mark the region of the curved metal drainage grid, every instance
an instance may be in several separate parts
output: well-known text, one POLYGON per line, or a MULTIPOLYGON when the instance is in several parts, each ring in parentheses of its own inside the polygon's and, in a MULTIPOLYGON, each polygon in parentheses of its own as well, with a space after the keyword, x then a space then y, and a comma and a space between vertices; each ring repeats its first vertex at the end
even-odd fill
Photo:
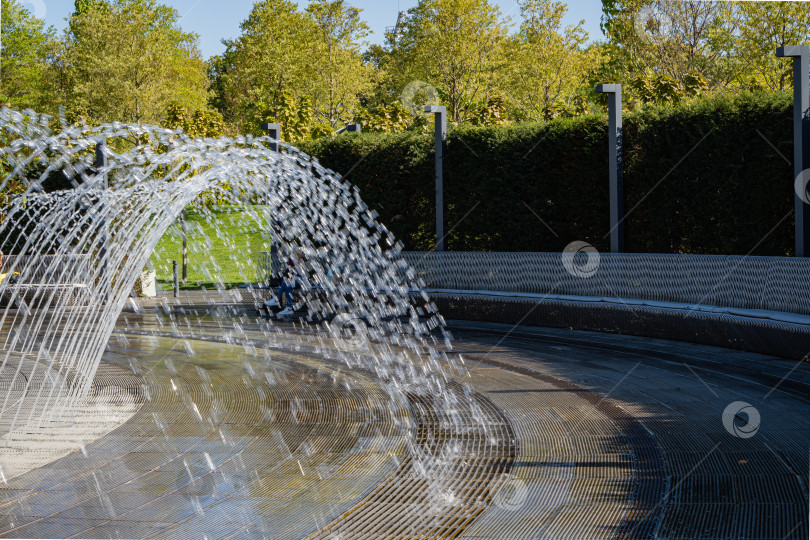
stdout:
MULTIPOLYGON (((252 378, 245 373, 239 347, 208 347, 200 341, 194 343, 202 354, 195 362, 171 340, 155 346, 156 354, 141 364, 148 379, 150 399, 128 423, 74 454, 9 481, 0 492, 0 537, 141 537, 180 538, 223 537, 241 532, 301 537, 317 529, 317 517, 324 521, 334 516, 334 506, 361 498, 368 486, 376 486, 392 473, 391 455, 403 454, 403 442, 388 410, 381 408, 387 394, 373 381, 351 373, 334 380, 326 366, 321 369, 292 354, 264 369, 277 379, 273 385, 263 377, 252 378), (282 503, 317 490, 322 472, 355 479, 340 495, 320 497, 322 516, 312 516, 319 509, 305 503, 286 509, 282 503), (372 441, 371 449, 352 454, 360 441, 372 441), (275 501, 276 508, 261 507, 275 501)), ((257 356, 254 367, 264 367, 257 356)))
MULTIPOLYGON (((395 473, 354 506, 315 533, 309 538, 371 538, 390 537, 457 538, 490 506, 507 479, 518 454, 516 436, 505 416, 485 397, 455 382, 449 382, 448 390, 459 395, 469 392, 474 396, 477 410, 469 410, 464 399, 457 400, 462 408, 452 413, 435 409, 429 400, 409 392, 407 396, 415 428, 414 446, 417 459, 409 455, 403 459, 395 473)), ((235 339, 196 335, 193 340, 272 348, 269 343, 253 339, 235 339)), ((177 339, 185 338, 173 333, 127 331, 132 335, 149 335, 177 339)), ((320 358, 303 345, 296 355, 320 358)))
POLYGON ((539 372, 535 370, 483 357, 475 357, 476 361, 503 369, 516 372, 550 384, 562 390, 566 390, 590 403, 599 411, 615 423, 626 439, 634 455, 633 470, 635 479, 630 498, 631 508, 618 528, 615 536, 616 540, 626 540, 640 538, 652 538, 662 517, 667 489, 667 477, 664 459, 662 452, 652 435, 635 419, 625 411, 605 398, 568 381, 539 372))
MULTIPOLYGON (((515 435, 501 413, 485 397, 476 395, 474 410, 451 411, 437 411, 429 399, 408 393, 410 419, 415 433, 413 454, 405 451, 405 441, 384 405, 388 400, 384 390, 363 373, 349 373, 335 379, 340 366, 316 368, 317 355, 306 353, 287 354, 269 367, 276 384, 246 375, 238 355, 243 341, 210 358, 204 342, 221 342, 218 337, 194 339, 201 355, 189 358, 177 345, 177 335, 164 334, 172 339, 161 344, 169 362, 151 360, 142 364, 152 396, 131 421, 77 453, 12 480, 0 494, 0 537, 107 536, 148 537, 228 536, 242 532, 300 537, 317 530, 313 537, 330 537, 334 531, 349 537, 412 536, 456 537, 490 505, 509 473, 517 453, 515 435), (367 452, 364 441, 374 447, 367 452)), ((451 382, 451 393, 475 392, 451 382)))
MULTIPOLYGON (((458 410, 459 423, 448 422, 447 411, 437 411, 420 395, 407 395, 417 457, 407 451, 385 411, 368 411, 369 404, 385 402, 385 394, 367 374, 354 373, 351 392, 328 375, 330 368, 314 368, 330 351, 304 345, 282 356, 296 374, 279 375, 277 387, 252 380, 247 392, 241 383, 246 374, 238 358, 187 357, 179 343, 186 337, 172 333, 129 331, 128 336, 153 336, 143 342, 163 337, 179 355, 175 368, 187 370, 187 381, 161 366, 152 374, 161 380, 151 399, 129 424, 87 448, 90 460, 75 455, 23 477, 0 494, 0 520, 5 530, 0 536, 94 536, 103 535, 182 537, 200 533, 213 537, 249 533, 281 533, 285 537, 336 538, 419 537, 453 538, 463 536, 499 499, 521 454, 520 443, 507 416, 490 399, 473 391, 477 410, 458 410), (307 483, 309 492, 320 492, 315 472, 336 477, 366 475, 366 483, 330 502, 329 495, 317 495, 310 505, 270 503, 290 481, 307 483), (229 398, 237 403, 220 418, 229 429, 203 431, 189 409, 175 399, 173 411, 156 409, 161 394, 172 398, 175 384, 199 406, 202 416, 229 398), (364 441, 375 441, 379 459, 356 462, 347 469, 340 469, 356 450, 364 453, 364 441), (95 469, 109 493, 96 492, 89 469, 95 469), (365 424, 360 429, 336 426, 335 411, 342 422, 365 424), (210 372, 209 390, 196 377, 210 372), (310 384, 328 385, 311 395, 310 384), (330 456, 319 465, 312 453, 330 456), (278 454, 279 440, 288 448, 285 455, 278 454), (205 464, 208 453, 217 470, 205 464), (290 524, 281 531, 274 527, 284 522, 290 524), (450 449, 460 450, 456 459, 450 449)), ((485 364, 534 378, 583 399, 616 424, 632 451, 632 486, 627 494, 629 510, 609 536, 613 538, 652 538, 662 513, 666 481, 663 458, 652 436, 633 418, 610 401, 567 381, 500 360, 473 358, 485 364)), ((281 352, 284 346, 259 339, 235 339, 196 335, 194 349, 205 349, 204 343, 226 343, 228 351, 246 350, 251 345, 281 352)), ((470 392, 472 388, 450 383, 450 392, 470 392)), ((521 512, 532 514, 530 505, 521 512)))
MULTIPOLYGON (((366 538, 389 537, 450 538, 460 537, 492 504, 499 491, 509 479, 511 470, 520 454, 519 444, 507 417, 489 400, 476 392, 476 400, 486 417, 471 418, 468 410, 462 415, 467 426, 455 431, 441 428, 443 412, 430 408, 427 402, 414 395, 407 395, 417 427, 416 443, 425 459, 418 466, 434 467, 427 475, 414 475, 417 464, 409 457, 401 463, 396 473, 354 506, 314 534, 309 538, 366 538), (473 457, 451 463, 441 462, 442 450, 450 444, 463 444, 462 454, 473 457), (487 441, 481 425, 496 428, 487 441)), ((598 394, 584 389, 568 381, 496 360, 475 358, 483 363, 540 380, 583 399, 616 424, 632 450, 633 487, 629 495, 630 509, 610 537, 620 539, 653 538, 662 515, 667 485, 667 476, 661 451, 654 439, 636 419, 598 394)), ((232 343, 274 347, 259 340, 239 339, 232 343)), ((220 343, 226 340, 215 336, 195 337, 220 343)), ((455 382, 449 386, 454 391, 464 390, 455 382)), ((166 332, 165 337, 179 337, 166 332)))
MULTIPOLYGON (((491 365, 507 362, 530 376, 550 374, 573 382, 601 395, 609 396, 627 412, 624 416, 640 417, 645 433, 636 432, 642 441, 651 439, 664 458, 666 498, 657 504, 654 497, 641 497, 619 530, 625 535, 639 536, 646 521, 650 537, 673 538, 750 538, 778 540, 808 538, 807 505, 808 498, 807 467, 810 400, 806 398, 810 371, 793 361, 724 349, 669 341, 552 329, 516 328, 506 325, 450 321, 449 326, 459 341, 458 350, 470 361, 491 365), (765 420, 754 438, 737 438, 720 419, 725 406, 742 398, 756 405, 765 420), (788 376, 792 387, 785 388, 788 376)), ((648 473, 637 480, 659 490, 655 477, 657 462, 647 460, 648 473)), ((621 427, 623 438, 630 440, 633 428, 621 427)), ((619 408, 617 426, 628 425, 619 408)), ((589 399, 588 394, 576 394, 583 399, 589 399)), ((553 376, 549 384, 558 382, 553 376)))
MULTIPOLYGON (((480 411, 458 411, 463 423, 448 423, 445 412, 433 409, 430 402, 419 396, 407 395, 417 420, 416 446, 421 459, 407 458, 395 475, 354 507, 310 538, 315 539, 348 538, 458 538, 474 520, 489 508, 508 476, 518 454, 515 435, 506 417, 488 400, 476 392, 475 398, 480 411), (446 449, 452 447, 450 455, 464 456, 442 459, 446 449)), ((451 384, 451 392, 462 392, 460 385, 451 384)))

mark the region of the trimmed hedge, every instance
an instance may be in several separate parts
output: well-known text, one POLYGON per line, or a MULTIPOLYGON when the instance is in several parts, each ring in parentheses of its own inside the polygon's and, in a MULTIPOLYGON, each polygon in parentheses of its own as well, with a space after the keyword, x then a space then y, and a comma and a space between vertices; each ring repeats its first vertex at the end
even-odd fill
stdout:
MULTIPOLYGON (((624 116, 624 177, 627 251, 638 252, 782 255, 793 253, 792 96, 785 94, 748 94, 734 97, 712 98, 677 107, 649 108, 624 116)), ((449 134, 446 167, 446 191, 449 250, 560 251, 573 240, 584 240, 605 251, 609 249, 607 118, 594 115, 530 125, 455 129, 449 134)), ((302 144, 302 149, 358 186, 366 203, 380 213, 380 219, 404 242, 407 249, 431 250, 434 242, 434 214, 433 145, 431 133, 387 135, 351 134, 302 144)))

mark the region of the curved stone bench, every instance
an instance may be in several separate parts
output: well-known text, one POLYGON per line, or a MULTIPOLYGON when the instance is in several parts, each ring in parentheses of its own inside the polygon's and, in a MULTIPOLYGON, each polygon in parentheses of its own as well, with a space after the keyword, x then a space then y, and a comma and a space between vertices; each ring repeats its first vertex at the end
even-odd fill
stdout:
POLYGON ((585 253, 572 258, 578 267, 596 271, 589 277, 581 277, 567 270, 560 253, 528 253, 408 252, 403 255, 444 317, 448 319, 489 321, 515 324, 591 330, 644 336, 715 345, 798 359, 810 354, 810 260, 791 258, 687 255, 601 254, 599 264, 588 267, 585 253))

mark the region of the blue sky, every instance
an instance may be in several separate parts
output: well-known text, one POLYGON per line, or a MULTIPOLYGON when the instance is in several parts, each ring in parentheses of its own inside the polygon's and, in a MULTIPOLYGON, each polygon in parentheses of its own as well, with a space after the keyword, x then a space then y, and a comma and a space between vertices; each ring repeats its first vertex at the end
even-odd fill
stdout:
MULTIPOLYGON (((253 0, 163 0, 163 3, 173 6, 183 17, 180 23, 183 29, 199 34, 202 51, 205 58, 221 53, 224 49, 221 43, 222 38, 233 38, 239 35, 239 24, 248 16, 253 4, 253 0)), ((398 10, 406 10, 416 5, 417 0, 350 0, 351 4, 363 10, 363 16, 374 32, 369 41, 379 43, 383 40, 385 28, 395 24, 398 10)), ((601 0, 569 0, 569 10, 565 22, 569 24, 575 23, 582 19, 586 21, 585 27, 592 40, 603 38, 599 26, 601 11, 601 0)), ((73 10, 74 0, 21 0, 25 6, 61 31, 66 26, 65 19, 73 10)), ((515 0, 495 0, 503 13, 512 17, 513 23, 519 21, 519 11, 515 0)), ((298 0, 297 3, 303 8, 308 4, 308 0, 298 0)))

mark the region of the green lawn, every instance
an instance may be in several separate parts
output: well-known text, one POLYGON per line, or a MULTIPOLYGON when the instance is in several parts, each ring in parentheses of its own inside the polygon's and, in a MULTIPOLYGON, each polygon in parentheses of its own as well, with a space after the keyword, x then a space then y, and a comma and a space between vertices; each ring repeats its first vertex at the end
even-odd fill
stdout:
MULTIPOLYGON (((221 283, 230 286, 257 281, 257 262, 259 253, 269 251, 270 239, 269 232, 252 218, 249 211, 220 208, 209 221, 204 214, 188 211, 186 218, 188 234, 188 279, 186 284, 181 283, 181 288, 192 289, 203 287, 210 289, 221 283)), ((159 286, 165 290, 173 288, 172 261, 177 259, 182 273, 182 241, 180 220, 167 231, 159 243, 151 259, 156 272, 159 286)), ((258 210, 263 207, 251 207, 258 210)))

